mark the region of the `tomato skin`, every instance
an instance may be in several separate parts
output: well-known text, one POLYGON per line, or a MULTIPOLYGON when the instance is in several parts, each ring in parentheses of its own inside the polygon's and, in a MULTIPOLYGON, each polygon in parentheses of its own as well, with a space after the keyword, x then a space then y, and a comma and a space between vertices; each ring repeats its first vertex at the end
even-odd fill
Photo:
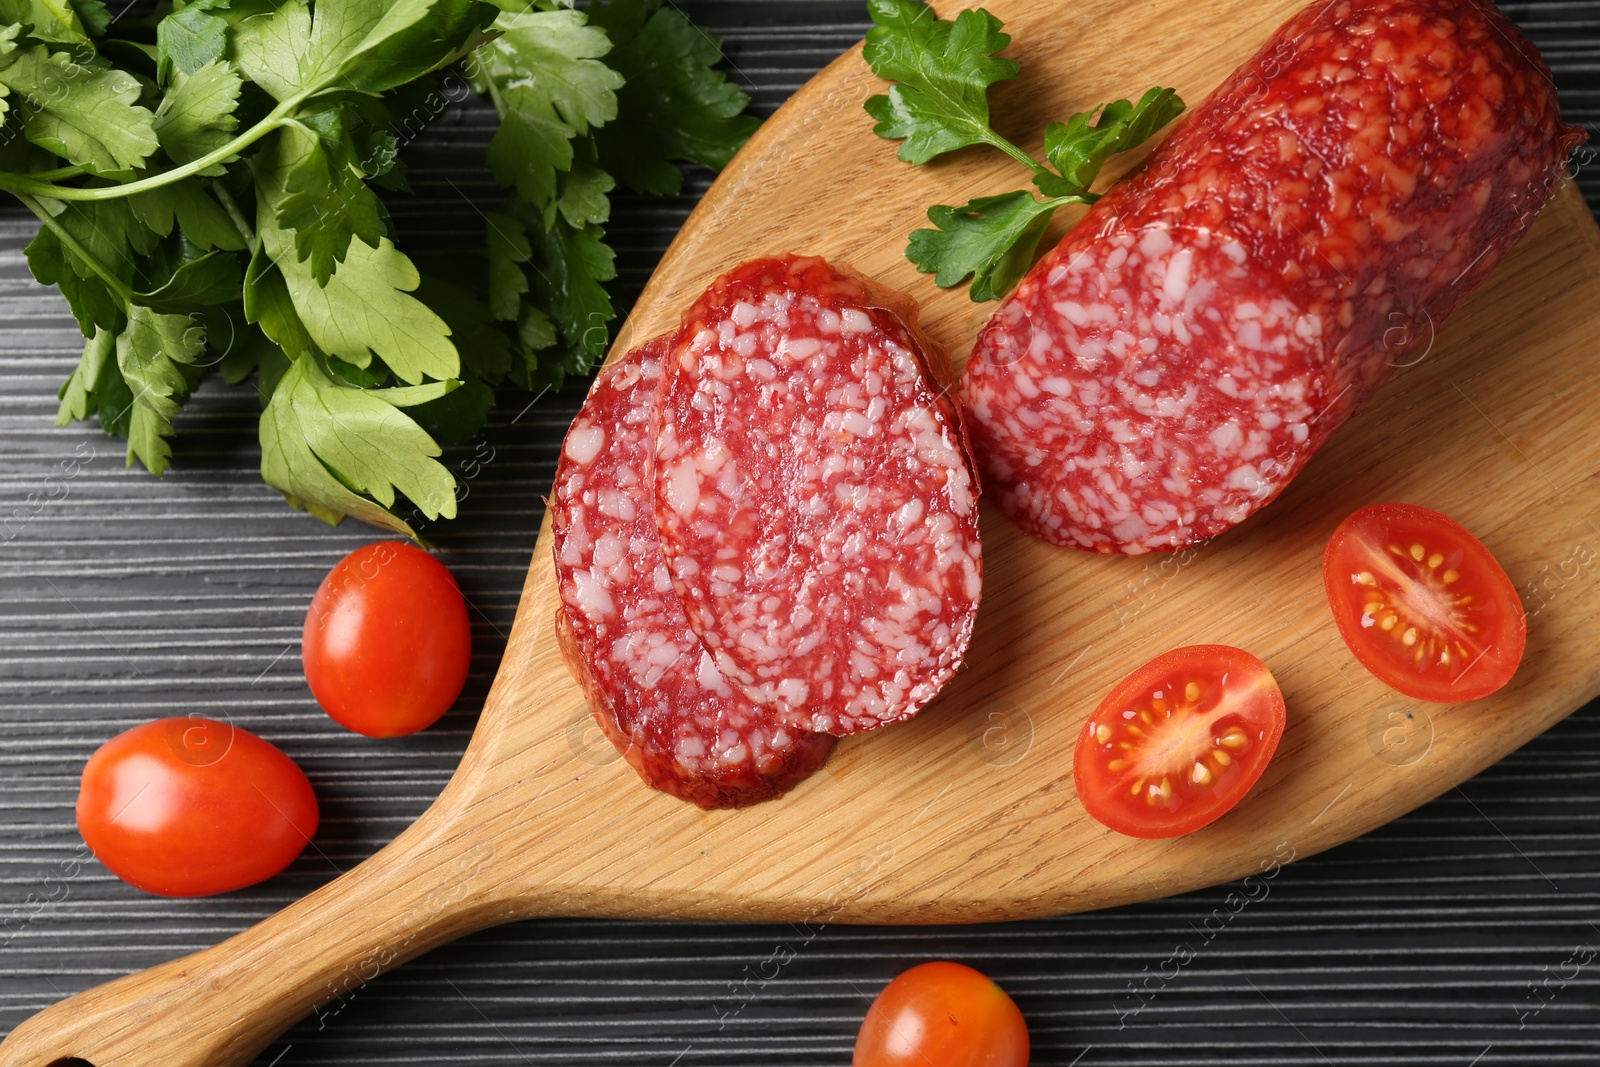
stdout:
POLYGON ((1340 634, 1358 661, 1381 681, 1404 695, 1431 702, 1452 703, 1479 699, 1501 689, 1516 672, 1526 645, 1526 614, 1513 583, 1490 551, 1462 525, 1436 511, 1406 503, 1383 503, 1362 508, 1344 519, 1331 537, 1324 555, 1323 576, 1330 607, 1340 634))
POLYGON ((332 718, 350 730, 372 737, 402 737, 432 725, 453 705, 465 682, 471 658, 471 636, 466 604, 453 577, 440 561, 414 546, 398 542, 379 542, 356 550, 335 565, 319 587, 308 610, 302 634, 302 658, 307 681, 317 702, 332 718))
POLYGON ((1029 1035, 1022 1014, 1010 997, 985 975, 960 963, 937 961, 918 965, 897 976, 877 997, 867 1013, 855 1045, 852 1067, 1026 1067, 1030 1055, 1029 1035))
POLYGON ((1225 644, 1176 648, 1144 664, 1111 690, 1084 726, 1074 752, 1074 780, 1087 813, 1112 830, 1130 836, 1150 839, 1180 836, 1210 824, 1233 808, 1260 778, 1275 751, 1287 721, 1282 693, 1267 667, 1252 654, 1225 644))
POLYGON ((296 858, 316 832, 320 813, 312 787, 299 767, 277 747, 244 729, 212 720, 195 717, 163 719, 137 726, 109 740, 92 755, 83 771, 76 809, 77 824, 85 842, 103 864, 125 882, 150 893, 172 897, 208 896, 249 886, 277 874, 296 858))

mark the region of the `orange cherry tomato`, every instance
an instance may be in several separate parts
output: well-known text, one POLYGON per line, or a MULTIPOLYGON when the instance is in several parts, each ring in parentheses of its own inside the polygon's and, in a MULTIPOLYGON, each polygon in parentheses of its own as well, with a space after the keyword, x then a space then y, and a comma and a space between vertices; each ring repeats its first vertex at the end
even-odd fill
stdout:
POLYGON ((381 542, 358 549, 336 564, 318 588, 306 617, 302 638, 302 657, 307 681, 316 700, 330 716, 348 729, 374 738, 413 734, 436 722, 452 705, 463 687, 470 666, 471 640, 466 604, 454 579, 442 563, 417 547, 397 542, 381 542))
POLYGON ((1410 697, 1435 702, 1461 702, 1489 695, 1508 683, 1520 663, 1526 640, 1526 615, 1512 582, 1490 551, 1459 523, 1435 511, 1404 503, 1383 503, 1364 508, 1347 517, 1334 532, 1324 555, 1323 578, 1338 631, 1360 663, 1387 685, 1410 697))
POLYGON ((1286 710, 1281 691, 1267 667, 1253 655, 1228 645, 1182 647, 1161 655, 1131 674, 1111 691, 1085 725, 1075 749, 1074 774, 1079 796, 1090 815, 1114 831, 1140 838, 1174 837, 1203 827, 1232 809, 1258 780, 1273 755, 1286 723, 1286 710))
POLYGON ((278 748, 242 728, 203 718, 169 718, 137 726, 108 741, 90 758, 83 772, 76 810, 78 827, 86 843, 102 863, 125 882, 152 893, 172 897, 206 896, 249 886, 275 875, 293 861, 316 832, 320 814, 313 790, 301 769, 278 748))
POLYGON ((855 1045, 852 1067, 1027 1067, 1030 1047, 1027 1025, 1013 1000, 984 974, 959 963, 940 961, 918 965, 896 977, 878 996, 867 1013, 855 1045))

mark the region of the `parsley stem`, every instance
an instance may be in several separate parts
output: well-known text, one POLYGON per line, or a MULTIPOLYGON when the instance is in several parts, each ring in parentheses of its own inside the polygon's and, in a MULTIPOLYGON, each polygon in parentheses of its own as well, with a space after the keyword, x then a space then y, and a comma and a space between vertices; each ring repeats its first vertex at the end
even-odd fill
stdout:
POLYGON ((100 260, 81 244, 71 232, 33 198, 25 194, 17 194, 17 198, 37 216, 45 226, 53 232, 62 245, 71 251, 103 281, 125 304, 131 303, 132 291, 129 286, 111 272, 100 260))
POLYGON ((1035 174, 1054 174, 1048 168, 1042 165, 1007 139, 990 130, 985 132, 983 140, 992 146, 1002 151, 1027 167, 1035 174))
POLYGON ((282 103, 259 122, 218 149, 184 165, 140 180, 108 186, 79 187, 58 185, 38 180, 32 175, 0 172, 0 189, 18 196, 45 197, 63 201, 91 201, 117 199, 157 189, 196 174, 232 157, 285 124, 287 114, 301 102, 300 98, 292 98, 282 103))
POLYGON ((82 168, 74 165, 70 165, 48 170, 28 172, 26 176, 38 181, 54 181, 66 178, 76 177, 86 173, 82 168))
POLYGON ((238 232, 244 239, 248 248, 253 252, 257 241, 257 235, 243 215, 235 199, 222 182, 214 180, 211 184, 213 193, 221 204, 238 232))

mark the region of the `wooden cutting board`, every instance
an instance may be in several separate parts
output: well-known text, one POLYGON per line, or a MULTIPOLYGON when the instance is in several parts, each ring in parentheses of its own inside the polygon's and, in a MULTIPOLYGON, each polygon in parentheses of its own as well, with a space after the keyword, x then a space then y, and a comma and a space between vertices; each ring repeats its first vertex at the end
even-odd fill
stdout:
MULTIPOLYGON (((242 1065, 294 1019, 433 945, 489 924, 536 916, 596 916, 869 923, 942 923, 1002 920, 1105 907, 1265 872, 1366 832, 1469 778, 1600 692, 1600 234, 1574 188, 1567 182, 1525 241, 1438 335, 1427 356, 1402 372, 1273 505, 1217 541, 1176 556, 1111 559, 1028 540, 991 508, 982 517, 987 584, 967 668, 915 721, 842 742, 826 767, 784 799, 741 811, 707 813, 646 788, 599 735, 559 654, 551 627, 557 601, 546 527, 537 546, 503 664, 459 772, 419 822, 371 860, 257 927, 209 951, 99 987, 34 1017, 0 1046, 0 1064, 37 1067, 69 1054, 96 1064, 242 1065), (1514 683, 1487 700, 1454 706, 1420 704, 1390 691, 1357 665, 1337 635, 1320 584, 1320 552, 1338 521, 1360 505, 1390 498, 1421 503, 1454 516, 1485 540, 1526 595, 1528 652, 1514 683), (1289 724, 1273 764, 1243 804, 1216 824, 1176 841, 1139 841, 1112 834, 1083 814, 1072 783, 1071 754, 1080 726, 1106 690, 1133 667, 1178 644, 1242 645, 1270 664, 1288 700, 1289 724)), ((855 48, 801 89, 728 168, 674 242, 618 340, 617 351, 666 329, 713 276, 749 257, 792 249, 845 262, 922 300, 927 329, 961 358, 991 309, 914 272, 901 251, 926 206, 1022 187, 1021 169, 998 153, 977 149, 917 170, 895 160, 895 144, 875 138, 860 104, 880 88, 855 48)), ((1034 150, 1048 121, 1160 83, 1197 102, 1299 6, 1297 0, 1119 3, 1115 0, 992 0, 1024 73, 993 94, 998 128, 1034 150)))

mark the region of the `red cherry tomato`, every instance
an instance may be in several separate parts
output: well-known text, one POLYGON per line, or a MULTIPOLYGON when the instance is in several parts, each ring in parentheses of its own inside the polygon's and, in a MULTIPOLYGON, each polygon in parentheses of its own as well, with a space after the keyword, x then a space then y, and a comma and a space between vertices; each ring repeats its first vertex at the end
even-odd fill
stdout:
POLYGON ((294 860, 315 833, 319 822, 318 804, 308 780, 298 766, 278 748, 240 727, 196 717, 163 719, 135 727, 106 742, 88 761, 82 776, 76 811, 78 829, 95 856, 119 878, 147 892, 174 897, 206 896, 252 885, 276 874, 294 860))
POLYGON ((1384 503, 1363 508, 1342 521, 1330 540, 1324 558, 1323 577, 1334 619, 1343 638, 1360 663, 1387 685, 1412 698, 1437 702, 1460 702, 1487 696, 1509 682, 1521 660, 1526 638, 1526 615, 1512 582, 1488 549, 1460 524, 1442 514, 1410 504, 1384 503))
POLYGON ((464 685, 470 661, 470 629, 465 602, 451 574, 438 560, 409 544, 381 542, 356 550, 336 564, 318 588, 307 615, 302 636, 303 665, 313 696, 328 714, 346 728, 373 737, 392 737, 412 734, 433 724, 451 707, 464 685))
POLYGON ((1253 655, 1228 645, 1182 647, 1159 656, 1133 673, 1111 691, 1085 725, 1075 751, 1074 776, 1083 805, 1094 818, 1117 832, 1140 838, 1174 837, 1211 823, 1235 806, 1258 780, 1279 742, 1286 720, 1284 697, 1267 667, 1253 655))
POLYGON ((1027 1026, 1019 1009, 1009 996, 984 974, 959 963, 940 961, 915 966, 898 976, 881 992, 868 1011, 855 1046, 852 1067, 1027 1067, 1030 1048, 1027 1026))

